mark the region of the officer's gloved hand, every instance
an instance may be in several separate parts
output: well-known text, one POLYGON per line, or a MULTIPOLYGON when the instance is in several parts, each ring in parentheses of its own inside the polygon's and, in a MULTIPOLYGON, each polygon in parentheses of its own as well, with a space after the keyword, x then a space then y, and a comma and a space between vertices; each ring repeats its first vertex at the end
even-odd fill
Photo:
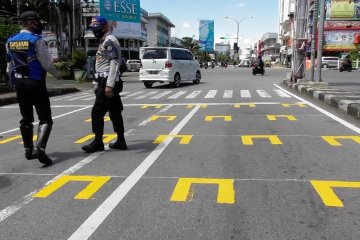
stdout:
POLYGON ((105 91, 105 93, 106 97, 111 98, 114 96, 113 89, 112 87, 106 86, 105 91))

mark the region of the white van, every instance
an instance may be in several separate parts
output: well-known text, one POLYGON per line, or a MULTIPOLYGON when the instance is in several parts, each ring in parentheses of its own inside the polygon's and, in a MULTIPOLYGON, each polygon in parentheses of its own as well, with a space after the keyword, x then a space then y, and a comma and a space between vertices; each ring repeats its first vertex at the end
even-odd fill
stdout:
POLYGON ((189 50, 181 48, 165 47, 142 47, 140 50, 141 67, 139 73, 139 80, 144 83, 145 87, 149 88, 156 82, 163 83, 168 82, 174 87, 179 87, 182 82, 189 81, 193 81, 193 83, 199 83, 201 79, 200 65, 194 58, 192 54, 189 50))

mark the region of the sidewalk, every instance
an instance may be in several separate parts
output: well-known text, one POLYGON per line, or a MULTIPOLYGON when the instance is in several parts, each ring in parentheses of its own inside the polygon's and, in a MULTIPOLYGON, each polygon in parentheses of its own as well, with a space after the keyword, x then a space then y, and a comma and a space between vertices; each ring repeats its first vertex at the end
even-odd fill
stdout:
POLYGON ((339 75, 335 73, 330 72, 334 70, 330 70, 327 74, 325 70, 324 75, 328 74, 324 79, 325 82, 315 82, 303 80, 300 80, 296 83, 291 82, 288 78, 284 80, 284 84, 289 87, 294 89, 299 92, 326 103, 360 120, 360 70, 351 72, 352 75, 339 75))
MULTIPOLYGON (((80 82, 73 80, 57 80, 51 76, 47 76, 47 80, 46 81, 49 97, 76 92, 86 90, 90 90, 92 87, 90 82, 80 82)), ((5 93, 2 91, 0 91, 0 106, 6 105, 9 104, 17 103, 16 93, 14 91, 5 93)))

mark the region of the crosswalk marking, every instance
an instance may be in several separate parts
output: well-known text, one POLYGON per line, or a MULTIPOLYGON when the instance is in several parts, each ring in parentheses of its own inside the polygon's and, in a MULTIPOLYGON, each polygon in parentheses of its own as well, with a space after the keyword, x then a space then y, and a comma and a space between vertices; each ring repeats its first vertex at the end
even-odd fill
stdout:
POLYGON ((135 98, 133 99, 143 99, 147 97, 155 94, 159 92, 157 91, 152 91, 154 92, 150 92, 142 95, 135 98))
POLYGON ((92 97, 93 95, 93 93, 87 93, 86 95, 82 96, 75 97, 64 100, 65 101, 69 101, 78 100, 83 98, 92 97))
POLYGON ((217 92, 217 90, 209 90, 209 91, 205 97, 206 98, 214 98, 216 96, 217 92))
POLYGON ((188 91, 179 91, 179 92, 167 98, 170 99, 176 99, 182 95, 183 95, 188 91))
POLYGON ((233 90, 225 90, 223 97, 224 98, 232 98, 233 96, 233 90))
POLYGON ((273 90, 276 94, 280 96, 281 97, 290 98, 292 97, 284 92, 285 91, 279 90, 273 90))
POLYGON ((271 96, 264 90, 256 90, 256 91, 261 97, 266 98, 271 98, 271 96))
POLYGON ((193 99, 203 91, 200 90, 198 91, 193 91, 193 92, 184 98, 188 99, 193 99))
POLYGON ((250 91, 248 90, 240 90, 240 94, 241 98, 250 98, 251 96, 250 91))
POLYGON ((138 91, 140 92, 136 92, 128 95, 124 97, 123 98, 123 99, 135 96, 139 95, 143 93, 143 91, 138 91))
POLYGON ((158 94, 150 98, 151 99, 160 99, 160 98, 165 96, 171 93, 172 92, 174 91, 165 91, 163 92, 158 94))
POLYGON ((64 100, 75 97, 88 95, 90 93, 86 92, 85 93, 77 94, 73 94, 60 97, 54 98, 52 98, 53 101, 57 101, 64 100))

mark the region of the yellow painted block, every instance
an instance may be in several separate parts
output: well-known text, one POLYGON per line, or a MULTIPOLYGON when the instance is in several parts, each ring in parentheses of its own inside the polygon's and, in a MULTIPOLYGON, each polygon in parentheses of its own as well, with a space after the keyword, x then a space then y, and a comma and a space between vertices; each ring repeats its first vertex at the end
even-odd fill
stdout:
MULTIPOLYGON (((185 107, 189 109, 196 107, 195 106, 195 104, 189 104, 185 107)), ((200 108, 205 109, 203 108, 207 108, 208 104, 202 104, 201 103, 200 108)))
POLYGON ((239 104, 234 104, 235 109, 236 108, 240 108, 242 106, 247 106, 251 108, 255 108, 256 106, 256 104, 252 103, 237 103, 239 104))
POLYGON ((290 121, 297 121, 296 117, 292 115, 267 115, 268 120, 272 121, 276 121, 278 117, 279 118, 286 118, 290 121))
MULTIPOLYGON (((104 143, 108 143, 116 139, 117 138, 117 134, 104 134, 103 137, 103 141, 104 143)), ((80 144, 84 143, 86 142, 96 137, 95 136, 94 134, 90 134, 80 139, 73 143, 80 144)))
POLYGON ((141 109, 145 109, 151 107, 158 109, 162 107, 164 105, 160 104, 144 104, 141 108, 141 109))
POLYGON ((206 116, 205 118, 205 122, 208 122, 213 121, 214 118, 222 118, 225 120, 223 121, 230 122, 232 121, 232 116, 206 116))
POLYGON ((85 200, 90 199, 92 195, 96 193, 110 178, 110 176, 82 176, 66 175, 61 177, 42 189, 40 191, 33 195, 34 198, 45 198, 49 196, 57 190, 69 182, 90 182, 85 189, 78 193, 74 198, 74 199, 78 199, 85 200))
POLYGON ((321 136, 324 140, 332 146, 342 146, 342 144, 338 141, 335 139, 346 140, 352 140, 360 144, 360 136, 321 136))
POLYGON ((22 135, 18 135, 14 136, 8 137, 0 141, 0 144, 5 144, 11 142, 15 140, 23 138, 20 136, 22 135))
MULTIPOLYGON (((109 116, 105 116, 104 118, 104 122, 107 122, 111 120, 109 116)), ((84 121, 86 122, 91 122, 92 120, 93 119, 89 118, 84 121)))
POLYGON ((273 145, 281 145, 282 143, 280 139, 277 135, 244 135, 242 136, 241 136, 243 144, 246 145, 253 145, 253 139, 269 139, 270 143, 273 145))
POLYGON ((159 144, 163 142, 169 137, 177 138, 181 138, 180 142, 178 143, 181 144, 189 144, 189 143, 191 140, 193 135, 159 135, 155 141, 152 143, 157 144, 159 144))
POLYGON ((220 179, 198 178, 179 178, 179 179, 171 197, 170 201, 177 202, 184 202, 193 200, 194 191, 189 190, 193 184, 205 184, 218 185, 217 203, 222 204, 234 204, 235 202, 234 179, 220 179))
POLYGON ((335 181, 325 181, 311 180, 310 182, 319 195, 325 205, 325 206, 332 207, 344 207, 343 203, 338 197, 333 190, 333 188, 360 188, 360 182, 335 181))
POLYGON ((150 117, 150 121, 154 121, 160 118, 166 118, 168 122, 169 121, 174 121, 176 118, 176 116, 164 116, 158 115, 154 115, 150 117))
POLYGON ((288 108, 292 106, 296 106, 301 108, 305 108, 306 106, 306 104, 302 103, 296 103, 292 104, 286 103, 281 104, 282 106, 288 108))

